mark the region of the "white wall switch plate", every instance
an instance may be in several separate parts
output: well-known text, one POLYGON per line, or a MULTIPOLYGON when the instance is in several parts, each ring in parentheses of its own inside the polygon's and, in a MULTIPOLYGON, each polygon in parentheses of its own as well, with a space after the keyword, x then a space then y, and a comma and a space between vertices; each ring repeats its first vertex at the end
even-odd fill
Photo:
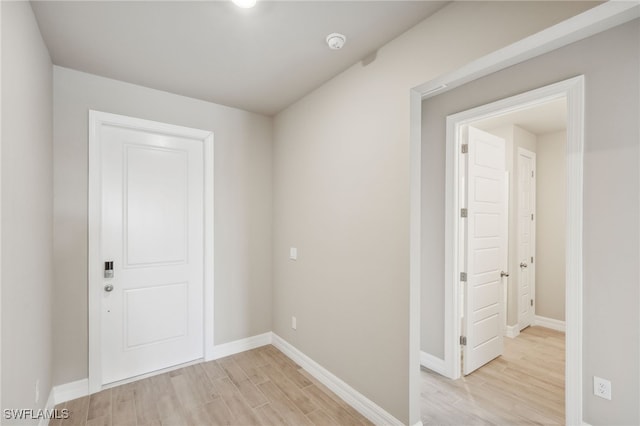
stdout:
POLYGON ((295 316, 292 316, 291 319, 291 326, 293 330, 296 330, 297 328, 297 320, 295 316))
POLYGON ((290 250, 289 258, 292 260, 297 260, 298 253, 297 252, 297 248, 293 247, 291 247, 290 250))
POLYGON ((612 396, 611 381, 595 376, 593 378, 593 389, 594 395, 608 400, 612 400, 612 396))

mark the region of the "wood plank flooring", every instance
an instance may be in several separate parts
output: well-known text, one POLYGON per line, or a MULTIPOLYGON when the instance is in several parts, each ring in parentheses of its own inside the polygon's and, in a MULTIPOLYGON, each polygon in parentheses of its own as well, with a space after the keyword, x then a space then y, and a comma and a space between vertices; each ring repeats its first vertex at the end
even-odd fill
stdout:
POLYGON ((308 425, 373 425, 369 421, 316 380, 273 346, 269 345, 214 361, 198 364, 102 391, 98 393, 61 404, 55 408, 70 410, 70 418, 50 421, 50 426, 140 426, 275 425, 303 426, 308 425))
MULTIPOLYGON (((59 405, 58 409, 67 408, 71 414, 68 419, 51 420, 50 426, 128 426, 293 425, 372 425, 369 421, 275 348, 269 345, 218 360, 191 366, 106 390, 59 405)), ((452 381, 426 369, 422 369, 421 414, 423 425, 513 425, 530 424, 559 425, 564 423, 564 333, 538 327, 528 327, 515 339, 505 338, 505 354, 463 379, 452 381)))
POLYGON ((467 376, 455 381, 446 378, 426 369, 422 369, 421 404, 421 419, 424 425, 523 425, 527 424, 564 425, 565 415, 564 385, 565 375, 565 339, 564 333, 540 327, 528 327, 516 339, 505 338, 505 354, 467 376))

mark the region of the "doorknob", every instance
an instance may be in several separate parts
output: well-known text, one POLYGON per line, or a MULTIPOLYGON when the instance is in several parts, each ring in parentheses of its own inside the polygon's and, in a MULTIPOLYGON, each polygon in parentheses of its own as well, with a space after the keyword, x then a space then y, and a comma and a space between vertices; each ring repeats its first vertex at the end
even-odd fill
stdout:
POLYGON ((112 284, 107 284, 104 286, 104 290, 107 292, 109 292, 113 291, 114 287, 112 284))
POLYGON ((527 263, 523 262, 520 263, 520 268, 526 268, 528 266, 527 263))
POLYGON ((500 276, 503 277, 509 277, 509 273, 505 272, 506 271, 501 271, 500 276))

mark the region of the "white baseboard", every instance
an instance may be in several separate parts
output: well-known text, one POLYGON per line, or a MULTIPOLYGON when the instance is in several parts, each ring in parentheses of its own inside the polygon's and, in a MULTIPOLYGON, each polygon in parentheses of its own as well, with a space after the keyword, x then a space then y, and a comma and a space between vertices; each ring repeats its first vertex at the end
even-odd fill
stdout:
POLYGON ((89 386, 88 379, 82 379, 77 381, 55 386, 52 391, 53 395, 53 401, 55 405, 88 395, 89 393, 89 386))
POLYGON ((447 376, 446 371, 445 365, 445 361, 421 350, 420 355, 420 365, 446 377, 447 376))
POLYGON ((563 332, 567 331, 566 330, 566 326, 565 321, 562 321, 550 318, 535 315, 534 318, 533 325, 547 328, 563 332))
POLYGON ((513 325, 515 326, 506 326, 505 336, 510 338, 514 338, 518 336, 520 333, 519 326, 517 325, 513 325))
POLYGON ((323 367, 273 332, 272 344, 290 358, 298 364, 315 378, 341 398, 348 404, 376 425, 395 425, 399 426, 403 424, 396 418, 323 367))
POLYGON ((270 344, 272 343, 272 332, 268 332, 262 334, 234 341, 227 343, 214 346, 212 357, 206 361, 214 360, 239 353, 245 351, 270 344))

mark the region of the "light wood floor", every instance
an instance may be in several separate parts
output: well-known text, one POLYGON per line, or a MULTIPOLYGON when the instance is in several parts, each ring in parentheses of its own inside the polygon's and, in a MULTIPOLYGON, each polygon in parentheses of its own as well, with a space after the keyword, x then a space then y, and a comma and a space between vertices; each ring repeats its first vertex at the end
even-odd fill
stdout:
POLYGON ((372 425, 369 421, 303 370, 273 346, 269 345, 215 361, 195 365, 103 391, 59 405, 58 409, 67 408, 71 414, 69 419, 51 421, 50 426, 149 426, 172 425, 180 426, 231 425, 372 425))
POLYGON ((517 425, 528 424, 559 425, 564 424, 565 416, 564 386, 565 368, 565 341, 563 333, 540 327, 528 327, 516 339, 505 338, 505 354, 467 376, 455 381, 443 377, 429 370, 422 369, 421 410, 421 419, 424 425, 517 425))

